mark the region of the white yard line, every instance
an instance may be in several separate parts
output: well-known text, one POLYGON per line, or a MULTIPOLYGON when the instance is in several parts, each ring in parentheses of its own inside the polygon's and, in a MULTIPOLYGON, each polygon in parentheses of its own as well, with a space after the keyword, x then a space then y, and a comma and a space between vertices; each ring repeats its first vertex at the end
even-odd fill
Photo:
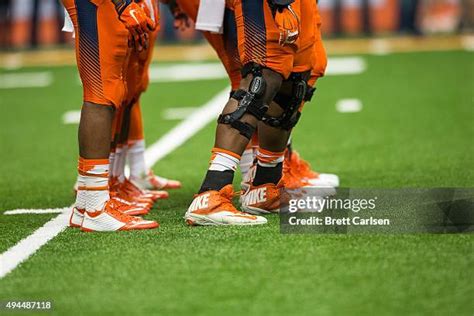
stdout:
POLYGON ((151 82, 167 82, 190 81, 213 79, 223 79, 227 78, 227 74, 221 63, 183 63, 181 64, 161 65, 157 65, 150 67, 149 76, 151 82))
MULTIPOLYGON (((150 82, 168 82, 189 81, 193 81, 211 79, 226 79, 228 76, 222 64, 217 62, 211 63, 182 63, 166 65, 155 65, 150 67, 150 82)), ((339 57, 329 58, 328 63, 328 67, 326 71, 326 75, 340 75, 359 74, 365 71, 367 67, 364 59, 356 56, 350 57, 339 57)))
POLYGON ((339 75, 350 75, 359 74, 365 72, 367 68, 367 65, 365 59, 358 57, 335 57, 333 58, 329 58, 327 68, 325 74, 326 76, 339 75))
POLYGON ((26 88, 37 87, 46 87, 50 85, 53 81, 53 77, 51 72, 17 72, 15 73, 8 73, 0 75, 0 89, 26 88))
MULTIPOLYGON (((219 114, 225 103, 228 99, 229 88, 226 88, 197 110, 147 149, 145 153, 145 157, 148 166, 152 166, 158 161, 180 146, 203 128, 219 114)), ((0 255, 0 279, 7 275, 38 250, 65 229, 68 225, 69 207, 59 209, 61 213, 24 239, 0 255)), ((23 214, 27 211, 31 214, 33 210, 13 210, 7 212, 11 215, 16 214, 23 214)), ((38 211, 46 211, 44 210, 35 210, 38 211)))
POLYGON ((199 108, 196 107, 180 107, 176 108, 168 108, 163 111, 163 118, 166 120, 182 120, 188 117, 189 116, 199 108))
POLYGON ((342 99, 336 102, 336 110, 341 113, 351 113, 360 112, 362 109, 362 104, 361 100, 357 99, 342 99))
POLYGON ((49 214, 60 213, 64 211, 64 210, 69 208, 51 208, 47 209, 18 209, 6 211, 2 214, 5 215, 11 215, 30 214, 49 214))
POLYGON ((27 237, 23 239, 18 243, 0 255, 0 279, 2 278, 12 271, 21 263, 33 254, 44 245, 67 227, 67 221, 69 214, 64 212, 51 220, 27 237))
POLYGON ((81 115, 81 111, 79 110, 71 110, 73 111, 68 111, 63 114, 62 119, 63 124, 79 124, 81 115))

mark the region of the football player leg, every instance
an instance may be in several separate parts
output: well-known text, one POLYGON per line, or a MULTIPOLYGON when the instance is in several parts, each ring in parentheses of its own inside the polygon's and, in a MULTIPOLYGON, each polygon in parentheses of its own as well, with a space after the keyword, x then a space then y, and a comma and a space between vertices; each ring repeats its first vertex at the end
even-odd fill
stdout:
MULTIPOLYGON (((292 138, 290 138, 284 165, 285 171, 288 171, 289 177, 298 178, 302 181, 307 183, 312 186, 319 187, 339 187, 339 178, 337 175, 328 173, 319 173, 312 170, 310 164, 300 157, 300 155, 293 149, 292 142, 292 138)), ((318 10, 316 12, 316 23, 314 49, 315 55, 313 67, 311 71, 311 76, 308 82, 308 93, 304 102, 310 102, 316 89, 315 87, 318 79, 324 76, 327 64, 327 57, 321 35, 321 21, 318 10)), ((300 111, 302 111, 304 104, 303 104, 300 111)))
POLYGON ((212 153, 210 165, 200 189, 186 213, 185 218, 188 224, 195 225, 253 225, 266 223, 266 218, 248 215, 237 210, 231 200, 234 194, 232 186, 234 173, 240 160, 241 156, 253 134, 259 121, 263 118, 271 101, 280 88, 281 82, 290 74, 296 46, 291 44, 286 37, 288 33, 283 34, 284 42, 277 25, 274 14, 267 1, 235 1, 235 18, 237 29, 240 58, 243 65, 240 87, 232 96, 224 108, 218 120, 215 143, 212 153))
MULTIPOLYGON (((148 213, 156 199, 163 196, 163 193, 159 196, 144 192, 125 177, 125 166, 129 148, 129 140, 131 132, 132 115, 134 107, 138 104, 140 95, 143 91, 142 81, 143 73, 148 69, 148 65, 143 66, 142 60, 151 54, 152 44, 152 36, 147 38, 151 43, 145 43, 143 50, 132 49, 128 61, 126 71, 127 94, 121 108, 120 115, 120 120, 117 118, 116 135, 113 142, 117 144, 114 156, 114 166, 112 169, 112 181, 113 197, 121 202, 133 204, 139 210, 134 210, 135 215, 142 215, 148 213)), ((168 193, 164 192, 165 196, 168 193)))
MULTIPOLYGON (((257 164, 251 185, 243 194, 241 200, 243 209, 250 213, 257 214, 274 213, 279 212, 281 202, 287 195, 281 196, 282 189, 287 185, 283 178, 283 162, 288 141, 291 131, 298 121, 300 116, 300 107, 307 95, 308 89, 308 82, 313 64, 314 50, 313 46, 315 38, 313 22, 315 1, 302 0, 300 17, 301 33, 298 50, 292 62, 292 73, 283 83, 280 89, 273 99, 267 112, 258 126, 258 135, 257 164)), ((248 174, 253 175, 253 171, 248 174)))
POLYGON ((291 130, 297 124, 300 114, 298 110, 306 92, 307 81, 311 72, 307 71, 302 73, 292 73, 288 79, 283 82, 280 90, 273 100, 269 109, 258 126, 258 131, 259 145, 257 151, 257 164, 254 177, 252 183, 243 195, 241 200, 243 209, 250 213, 256 214, 275 213, 279 212, 281 201, 284 197, 280 196, 280 190, 284 188, 285 184, 282 180, 285 151, 291 130))
POLYGON ((168 179, 154 174, 152 170, 147 167, 145 163, 145 142, 144 138, 142 117, 139 100, 131 107, 131 112, 130 129, 128 139, 128 145, 127 158, 130 169, 130 181, 132 182, 140 188, 146 190, 160 190, 177 189, 181 187, 181 182, 176 180, 168 179))
POLYGON ((130 118, 130 104, 126 102, 121 106, 119 113, 121 118, 117 120, 116 133, 114 138, 115 150, 111 155, 113 161, 112 174, 110 181, 111 197, 115 200, 123 204, 132 207, 124 213, 131 215, 144 215, 148 213, 153 205, 154 200, 152 196, 146 195, 128 181, 128 180, 125 176, 125 166, 128 147, 127 140, 130 118))
POLYGON ((121 78, 123 67, 128 55, 128 37, 129 33, 119 18, 115 6, 111 3, 105 2, 100 4, 86 0, 62 0, 74 24, 76 36, 76 55, 78 63, 78 67, 84 90, 84 101, 81 112, 81 119, 79 127, 79 152, 80 156, 78 166, 79 177, 77 197, 70 219, 70 225, 74 227, 80 226, 83 231, 108 231, 142 229, 154 228, 158 226, 157 222, 144 220, 123 214, 122 207, 117 205, 109 196, 109 159, 112 125, 115 109, 121 105, 125 87, 121 78))

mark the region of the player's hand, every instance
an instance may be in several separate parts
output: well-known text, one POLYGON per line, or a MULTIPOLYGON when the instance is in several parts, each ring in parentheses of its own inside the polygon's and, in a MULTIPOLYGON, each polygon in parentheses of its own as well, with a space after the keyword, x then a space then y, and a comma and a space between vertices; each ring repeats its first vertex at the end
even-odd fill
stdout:
POLYGON ((147 33, 154 30, 156 26, 153 21, 137 3, 131 2, 120 13, 119 17, 129 31, 131 39, 135 48, 139 48, 141 51, 147 44, 147 33))
POLYGON ((173 15, 174 19, 173 25, 175 29, 182 31, 187 30, 185 29, 190 28, 191 24, 189 17, 187 16, 175 2, 171 3, 171 1, 169 5, 170 10, 173 15))
POLYGON ((176 11, 173 13, 174 19, 174 23, 173 21, 174 28, 179 30, 182 31, 187 30, 185 29, 190 28, 191 24, 189 17, 183 12, 179 10, 180 11, 176 11))
POLYGON ((275 12, 274 19, 277 26, 280 32, 279 45, 283 46, 295 43, 299 35, 299 27, 300 21, 298 16, 292 8, 290 4, 286 6, 277 8, 275 12))
POLYGON ((191 23, 189 18, 181 9, 176 1, 177 0, 160 0, 160 2, 161 2, 167 6, 174 18, 173 26, 176 29, 183 31, 191 26, 191 23))
POLYGON ((128 42, 128 46, 134 49, 135 51, 140 52, 144 51, 144 50, 148 49, 149 45, 149 37, 148 33, 144 33, 139 36, 138 40, 136 40, 130 33, 129 35, 128 42))

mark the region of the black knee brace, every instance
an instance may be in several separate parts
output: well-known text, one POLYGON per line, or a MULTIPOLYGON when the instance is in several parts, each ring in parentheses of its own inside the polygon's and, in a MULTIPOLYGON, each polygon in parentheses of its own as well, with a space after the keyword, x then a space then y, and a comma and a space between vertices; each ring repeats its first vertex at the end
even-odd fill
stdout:
POLYGON ((306 94, 304 98, 305 103, 306 102, 310 102, 313 96, 316 91, 316 87, 313 87, 309 85, 307 85, 307 89, 306 94))
POLYGON ((250 114, 261 120, 265 113, 268 109, 268 105, 264 104, 262 99, 266 88, 266 83, 262 74, 262 68, 260 65, 253 63, 249 63, 244 66, 242 70, 242 77, 244 78, 250 73, 254 76, 249 87, 249 91, 242 90, 240 89, 232 93, 231 97, 239 102, 237 109, 233 112, 226 114, 221 114, 218 119, 218 123, 223 124, 228 124, 239 131, 241 135, 242 135, 249 139, 251 138, 255 130, 253 126, 240 120, 245 113, 250 114))
POLYGON ((278 117, 274 117, 267 114, 263 115, 262 121, 268 125, 277 128, 288 130, 292 129, 297 123, 301 115, 301 114, 298 110, 302 102, 305 101, 310 100, 315 89, 311 88, 312 90, 308 91, 307 77, 307 73, 292 73, 288 80, 292 81, 292 88, 291 95, 278 93, 273 100, 285 111, 278 117))

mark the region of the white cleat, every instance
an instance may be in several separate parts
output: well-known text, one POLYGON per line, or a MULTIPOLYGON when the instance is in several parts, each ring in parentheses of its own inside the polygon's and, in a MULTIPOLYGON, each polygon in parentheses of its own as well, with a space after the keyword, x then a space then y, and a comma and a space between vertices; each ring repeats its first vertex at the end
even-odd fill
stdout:
POLYGON ((131 216, 123 213, 116 209, 117 206, 115 201, 110 200, 106 202, 103 211, 91 212, 85 212, 81 228, 82 231, 91 232, 102 232, 111 231, 128 230, 151 229, 156 228, 160 225, 155 221, 145 220, 139 217, 131 216))
POLYGON ((78 209, 78 208, 74 206, 71 211, 71 215, 69 221, 69 227, 76 228, 77 228, 81 227, 84 217, 85 210, 83 209, 78 209))
POLYGON ((328 187, 328 186, 336 188, 339 187, 339 178, 337 175, 333 174, 324 173, 320 173, 317 178, 310 178, 306 179, 307 182, 317 187, 328 187))

